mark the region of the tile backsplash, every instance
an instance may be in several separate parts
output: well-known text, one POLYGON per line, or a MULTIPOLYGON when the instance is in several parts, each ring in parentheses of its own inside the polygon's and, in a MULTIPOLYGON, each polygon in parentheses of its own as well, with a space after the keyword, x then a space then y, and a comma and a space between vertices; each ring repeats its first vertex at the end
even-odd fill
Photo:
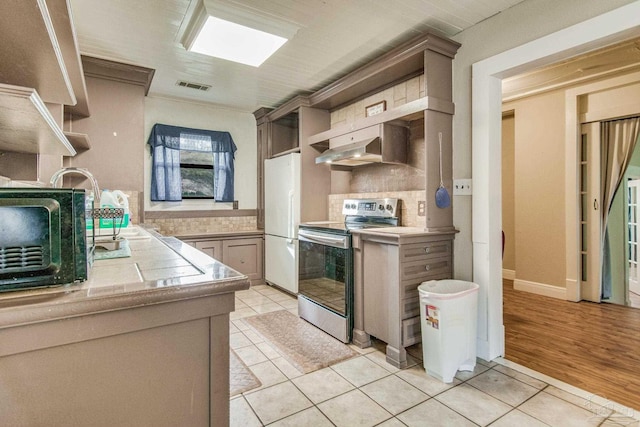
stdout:
MULTIPOLYGON (((361 193, 391 193, 418 190, 424 188, 426 180, 425 171, 425 153, 426 145, 423 118, 408 122, 409 134, 407 146, 407 159, 405 164, 394 164, 382 163, 356 167, 352 168, 350 172, 348 188, 341 188, 338 192, 361 193)), ((366 106, 382 101, 386 102, 387 109, 392 109, 425 96, 424 87, 424 76, 421 75, 400 83, 361 100, 331 112, 331 128, 352 124, 357 120, 364 118, 366 106)))
POLYGON ((243 231, 252 231, 257 229, 257 216, 243 216, 223 217, 217 216, 215 217, 201 217, 195 218, 191 217, 146 219, 145 223, 157 228, 158 232, 166 236, 182 236, 192 234, 202 234, 220 232, 243 231))
POLYGON ((343 221, 342 208, 343 200, 351 198, 395 198, 399 199, 399 209, 400 225, 414 227, 425 227, 426 223, 424 216, 418 216, 418 202, 425 200, 425 190, 416 190, 414 191, 404 191, 382 192, 340 194, 329 195, 329 220, 334 221, 343 221))

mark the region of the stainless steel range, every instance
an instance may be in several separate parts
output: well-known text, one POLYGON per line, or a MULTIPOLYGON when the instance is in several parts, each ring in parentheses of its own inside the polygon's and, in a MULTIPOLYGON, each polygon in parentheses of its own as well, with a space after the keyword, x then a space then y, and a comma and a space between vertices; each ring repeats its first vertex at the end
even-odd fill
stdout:
POLYGON ((342 213, 345 217, 345 222, 332 222, 328 221, 304 223, 300 224, 298 234, 299 243, 298 306, 299 316, 345 343, 350 342, 353 326, 353 254, 350 230, 358 228, 386 227, 398 225, 397 209, 398 199, 344 199, 342 213))

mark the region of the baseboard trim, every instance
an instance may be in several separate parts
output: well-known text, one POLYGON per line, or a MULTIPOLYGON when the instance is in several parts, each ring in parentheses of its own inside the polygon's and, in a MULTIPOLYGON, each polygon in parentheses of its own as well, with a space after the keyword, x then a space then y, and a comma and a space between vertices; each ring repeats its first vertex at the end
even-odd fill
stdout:
POLYGON ((577 302, 581 300, 580 291, 580 284, 577 280, 571 279, 566 279, 566 293, 565 298, 570 301, 577 302))
POLYGON ((514 279, 514 290, 524 291, 540 295, 551 297, 558 299, 566 300, 566 288, 550 285, 542 283, 532 282, 518 279, 514 279))
POLYGON ((515 271, 513 270, 506 269, 502 269, 502 278, 504 279, 511 280, 515 280, 515 271))

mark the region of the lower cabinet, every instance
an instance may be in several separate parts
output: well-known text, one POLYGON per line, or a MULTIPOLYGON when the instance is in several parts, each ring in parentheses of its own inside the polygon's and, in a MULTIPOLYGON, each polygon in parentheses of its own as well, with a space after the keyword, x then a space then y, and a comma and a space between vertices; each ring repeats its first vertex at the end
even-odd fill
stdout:
POLYGON ((183 238, 182 240, 239 272, 247 275, 252 285, 264 283, 263 252, 264 239, 261 237, 254 237, 241 236, 237 237, 232 237, 201 238, 195 239, 183 238))
POLYGON ((452 234, 431 234, 421 233, 396 235, 389 233, 383 235, 362 231, 353 235, 355 280, 354 295, 354 320, 353 343, 361 347, 372 345, 369 337, 373 336, 387 343, 386 361, 399 368, 407 367, 406 348, 421 341, 419 286, 423 281, 451 278, 453 270, 452 261, 452 234))
POLYGON ((204 241, 198 241, 194 242, 194 246, 201 251, 214 258, 224 263, 223 258, 222 250, 222 246, 223 240, 206 240, 204 241))
MULTIPOLYGON (((91 313, 79 313, 46 321, 0 327, 0 376, 1 380, 0 425, 7 426, 203 426, 217 427, 229 425, 229 312, 234 309, 234 292, 167 302, 138 303, 152 297, 155 290, 147 290, 139 296, 128 296, 132 300, 137 298, 138 305, 121 309, 101 310, 91 313)), ((121 301, 127 298, 116 294, 121 301)))

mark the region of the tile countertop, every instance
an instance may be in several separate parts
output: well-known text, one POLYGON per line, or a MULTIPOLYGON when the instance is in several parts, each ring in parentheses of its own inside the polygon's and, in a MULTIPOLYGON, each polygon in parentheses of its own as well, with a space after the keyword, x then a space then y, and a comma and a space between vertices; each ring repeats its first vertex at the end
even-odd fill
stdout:
POLYGON ((175 235, 176 238, 183 240, 183 239, 196 240, 231 238, 254 237, 262 237, 264 234, 264 230, 254 229, 256 230, 225 231, 209 232, 205 232, 191 233, 175 235))
POLYGON ((0 328, 102 312, 244 290, 249 288, 249 282, 247 277, 173 237, 165 237, 151 230, 135 227, 127 233, 132 257, 100 260, 95 261, 88 281, 55 287, 0 293, 0 328))
POLYGON ((391 227, 371 228, 357 229, 351 230, 352 233, 365 234, 385 235, 410 236, 417 236, 415 237, 449 234, 454 234, 458 232, 458 230, 446 231, 439 232, 427 231, 420 227, 391 227))

